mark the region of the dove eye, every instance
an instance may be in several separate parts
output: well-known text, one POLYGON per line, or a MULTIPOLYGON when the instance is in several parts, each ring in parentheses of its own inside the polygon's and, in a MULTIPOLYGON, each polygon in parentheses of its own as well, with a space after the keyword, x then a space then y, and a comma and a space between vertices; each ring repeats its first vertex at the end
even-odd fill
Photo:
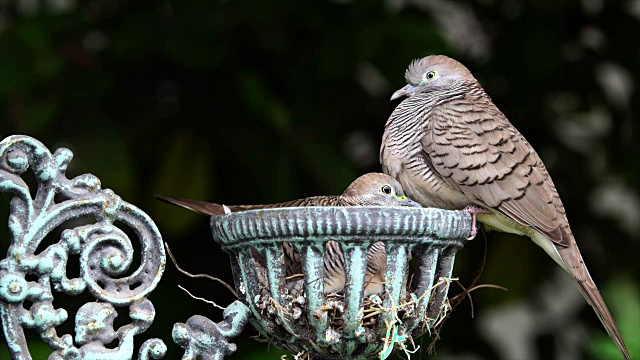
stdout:
POLYGON ((384 185, 381 187, 381 191, 385 194, 389 195, 392 194, 393 190, 390 185, 384 185))
POLYGON ((426 81, 434 79, 438 76, 437 75, 436 71, 429 71, 423 75, 423 81, 426 81))

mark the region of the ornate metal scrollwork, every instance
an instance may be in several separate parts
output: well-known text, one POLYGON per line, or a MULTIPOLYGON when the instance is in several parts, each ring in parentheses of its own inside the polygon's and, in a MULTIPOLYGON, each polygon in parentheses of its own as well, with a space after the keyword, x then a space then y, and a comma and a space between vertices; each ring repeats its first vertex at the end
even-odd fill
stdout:
MULTIPOLYGON (((9 136, 0 143, 0 191, 11 195, 9 222, 10 244, 7 257, 0 261, 0 315, 10 354, 13 359, 31 359, 22 328, 34 328, 52 349, 51 359, 129 359, 133 357, 133 337, 145 331, 151 324, 155 315, 153 305, 146 298, 159 282, 165 267, 165 253, 160 233, 151 218, 138 208, 124 201, 111 190, 102 188, 99 179, 87 173, 68 180, 64 172, 72 158, 72 152, 63 148, 52 153, 39 141, 27 136, 9 136), (75 319, 75 346, 71 334, 58 335, 55 327, 68 320, 67 310, 53 306, 54 293, 77 295, 86 290, 98 301, 85 304, 78 310, 75 319), (93 218, 95 223, 64 230, 58 242, 38 251, 45 236, 64 223, 75 218, 93 218), (113 224, 118 220, 134 231, 141 244, 140 266, 126 276, 133 259, 133 249, 130 238, 113 224), (114 307, 128 306, 131 323, 114 330, 113 321, 117 315, 114 307), (66 269, 70 255, 80 255, 80 277, 68 279, 66 269), (34 173, 38 186, 34 197, 22 176, 30 168, 34 173), (119 344, 114 348, 104 347, 116 339, 119 344), (27 281, 27 275, 36 276, 38 281, 27 281), (25 301, 31 302, 29 309, 25 308, 25 301)), ((160 339, 150 339, 143 344, 139 353, 139 359, 160 358, 166 353, 166 345, 160 339)))
POLYGON ((195 315, 188 319, 186 324, 180 323, 175 324, 173 329, 172 336, 174 341, 185 349, 184 360, 194 360, 197 358, 201 358, 205 360, 220 360, 236 351, 237 346, 228 340, 240 334, 246 324, 249 320, 250 312, 249 308, 238 299, 225 309, 223 313, 224 321, 215 323, 207 318, 199 315, 195 315))

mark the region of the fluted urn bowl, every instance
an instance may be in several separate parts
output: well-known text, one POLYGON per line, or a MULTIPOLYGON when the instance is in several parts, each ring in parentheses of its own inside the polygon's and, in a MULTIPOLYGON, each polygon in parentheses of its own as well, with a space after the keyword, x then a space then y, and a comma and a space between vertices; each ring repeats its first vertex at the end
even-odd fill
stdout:
POLYGON ((214 239, 230 256, 236 290, 239 298, 251 311, 250 323, 270 342, 295 354, 305 354, 314 359, 385 358, 396 349, 412 350, 412 340, 428 332, 438 319, 445 303, 456 252, 462 248, 470 234, 471 217, 468 213, 428 208, 374 207, 298 207, 247 211, 212 217, 211 224, 214 239), (342 248, 346 273, 345 290, 335 294, 324 294, 324 264, 325 246, 328 241, 337 241, 342 248), (386 272, 384 278, 384 292, 364 297, 367 252, 373 243, 384 242, 386 254, 386 272), (293 244, 302 263, 302 276, 287 276, 283 245, 286 241, 293 244), (301 289, 296 292, 291 285, 298 280, 301 289))

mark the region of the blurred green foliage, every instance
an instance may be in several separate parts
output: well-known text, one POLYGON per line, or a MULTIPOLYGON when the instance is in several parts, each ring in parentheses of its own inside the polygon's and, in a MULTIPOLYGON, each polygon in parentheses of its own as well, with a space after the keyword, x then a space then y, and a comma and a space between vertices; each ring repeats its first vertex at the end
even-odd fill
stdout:
MULTIPOLYGON (((159 193, 229 203, 266 203, 319 194, 339 193, 360 173, 379 170, 377 152, 384 125, 395 104, 388 101, 391 92, 404 84, 403 71, 411 59, 435 53, 453 56, 468 66, 502 110, 542 155, 563 198, 573 229, 594 279, 602 287, 634 356, 639 356, 640 322, 638 308, 640 234, 640 140, 638 135, 640 55, 636 37, 640 32, 640 17, 637 2, 591 0, 559 1, 486 0, 475 2, 451 1, 233 1, 62 1, 0 1, 0 139, 12 133, 36 136, 50 148, 69 147, 75 155, 68 174, 93 173, 124 199, 141 207, 154 218, 183 267, 194 273, 210 273, 231 281, 228 260, 211 239, 206 218, 155 201, 152 194, 159 193)), ((531 298, 556 266, 533 243, 507 234, 488 234, 488 255, 480 282, 507 286, 510 292, 483 289, 474 293, 475 312, 531 298)), ((219 319, 221 312, 192 299, 176 288, 179 282, 195 294, 227 305, 233 297, 218 285, 184 278, 170 264, 160 285, 151 297, 159 316, 145 337, 161 336, 169 344, 171 360, 181 352, 170 342, 171 325, 196 313, 219 319)), ((459 307, 443 329, 436 358, 500 358, 500 353, 483 339, 466 303, 459 307)), ((566 327, 588 329, 589 336, 576 344, 588 358, 605 359, 616 355, 593 312, 581 302, 579 316, 566 327)), ((484 241, 476 241, 460 252, 454 273, 469 285, 483 264, 484 241)), ((246 330, 236 358, 279 358, 280 352, 248 338, 255 333, 246 330)), ((536 342, 537 358, 553 358, 563 343, 552 341, 562 330, 549 329, 536 342)), ((7 219, 7 206, 0 207, 0 219, 7 219)), ((65 324, 58 333, 71 332, 72 325, 65 324)), ((426 358, 426 350, 414 356, 426 358)))

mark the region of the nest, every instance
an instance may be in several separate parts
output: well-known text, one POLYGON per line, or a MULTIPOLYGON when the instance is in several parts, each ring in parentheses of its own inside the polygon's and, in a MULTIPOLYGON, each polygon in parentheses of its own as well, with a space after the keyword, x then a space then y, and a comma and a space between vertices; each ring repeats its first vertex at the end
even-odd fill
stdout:
MULTIPOLYGON (((413 293, 405 291, 398 304, 394 304, 392 299, 387 292, 369 295, 363 299, 362 314, 362 322, 357 332, 364 334, 367 343, 381 342, 382 348, 379 354, 379 359, 386 359, 395 351, 401 350, 409 357, 421 347, 415 345, 412 334, 405 334, 403 326, 407 320, 419 318, 418 306, 421 299, 413 293), (391 306, 383 306, 389 302, 391 306)), ((272 297, 267 286, 262 284, 260 293, 255 300, 256 305, 261 312, 261 317, 268 318, 299 338, 314 338, 314 332, 306 315, 308 310, 305 295, 300 291, 288 292, 282 296, 283 302, 279 303, 272 297), (296 333, 293 329, 304 329, 305 333, 296 333)), ((331 344, 336 344, 340 341, 344 326, 343 316, 346 310, 345 297, 344 291, 325 295, 325 304, 319 309, 326 312, 328 316, 327 340, 331 344)), ((448 299, 435 319, 425 319, 418 330, 420 334, 427 332, 431 335, 431 329, 439 327, 448 315, 450 310, 448 299)), ((424 296, 432 294, 441 284, 447 286, 458 278, 441 278, 424 296)), ((302 351, 294 355, 294 359, 308 359, 312 358, 309 353, 302 351)), ((290 290, 296 286, 288 286, 290 290)), ((297 281, 303 281, 298 277, 297 281)))

